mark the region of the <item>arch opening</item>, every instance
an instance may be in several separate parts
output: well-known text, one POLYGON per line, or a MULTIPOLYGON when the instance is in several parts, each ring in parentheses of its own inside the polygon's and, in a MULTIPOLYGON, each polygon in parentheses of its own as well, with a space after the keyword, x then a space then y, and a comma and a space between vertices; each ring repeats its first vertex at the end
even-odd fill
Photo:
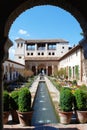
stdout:
POLYGON ((59 7, 65 10, 66 11, 68 11, 73 17, 74 15, 74 17, 78 22, 79 23, 81 28, 82 28, 84 35, 86 35, 87 27, 86 22, 84 18, 81 14, 75 7, 70 4, 71 3, 65 2, 64 5, 62 1, 60 2, 61 1, 56 2, 52 1, 54 2, 47 0, 41 1, 37 0, 39 1, 35 1, 31 2, 27 1, 22 4, 19 5, 21 6, 19 6, 12 12, 7 21, 5 27, 4 35, 7 36, 8 36, 9 31, 11 27, 11 26, 17 17, 26 10, 29 9, 30 9, 37 6, 46 5, 51 5, 57 7, 59 7))
MULTIPOLYGON (((19 15, 20 14, 25 11, 25 10, 29 8, 29 9, 35 6, 42 5, 47 5, 48 4, 57 6, 61 7, 71 13, 78 21, 79 22, 82 29, 86 37, 87 33, 87 23, 84 17, 85 16, 82 16, 80 12, 79 13, 78 9, 74 8, 75 7, 69 4, 71 3, 64 2, 66 3, 60 2, 59 3, 52 1, 54 2, 48 1, 50 0, 39 1, 39 0, 35 2, 36 1, 31 2, 29 1, 31 0, 28 0, 28 1, 22 4, 20 2, 20 6, 19 6, 14 10, 16 11, 13 11, 7 20, 6 24, 4 28, 4 34, 3 38, 6 37, 8 37, 8 35, 10 28, 13 23, 13 22, 19 15), (28 3, 30 2, 30 4, 28 3)), ((2 77, 1 79, 1 81, 0 86, 2 86, 2 77)), ((1 74, 0 76, 1 78, 2 76, 2 70, 1 70, 1 74)), ((1 101, 1 105, 2 103, 2 97, 0 97, 1 101)), ((0 122, 0 126, 2 127, 2 122, 0 122)), ((2 110, 0 109, 1 114, 2 112, 2 110)), ((0 88, 2 89, 2 87, 0 88)), ((1 67, 0 68, 1 69, 1 67)))

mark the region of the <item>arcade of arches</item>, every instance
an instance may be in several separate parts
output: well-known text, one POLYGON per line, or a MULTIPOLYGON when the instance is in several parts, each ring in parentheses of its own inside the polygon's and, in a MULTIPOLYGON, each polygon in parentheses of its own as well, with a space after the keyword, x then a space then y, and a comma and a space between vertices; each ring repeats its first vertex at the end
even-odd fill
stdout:
POLYGON ((53 73, 57 70, 58 66, 58 61, 53 61, 55 62, 51 61, 47 61, 41 62, 42 61, 34 62, 36 61, 32 62, 26 61, 26 69, 29 69, 33 71, 34 73, 34 75, 41 74, 45 74, 49 76, 55 74, 53 73))
POLYGON ((53 0, 25 0, 7 0, 1 0, 0 3, 0 35, 0 118, 1 116, 0 122, 0 126, 1 130, 3 129, 3 121, 1 120, 2 118, 3 108, 2 95, 3 89, 2 85, 3 83, 2 78, 3 80, 3 75, 2 64, 5 59, 7 59, 8 55, 8 50, 12 43, 8 36, 10 28, 14 21, 22 12, 35 6, 46 5, 52 5, 58 7, 60 7, 69 12, 73 15, 80 25, 83 31, 84 37, 82 41, 80 42, 83 47, 84 51, 84 55, 86 59, 87 57, 87 5, 86 1, 78 0, 57 0, 59 1, 53 0))

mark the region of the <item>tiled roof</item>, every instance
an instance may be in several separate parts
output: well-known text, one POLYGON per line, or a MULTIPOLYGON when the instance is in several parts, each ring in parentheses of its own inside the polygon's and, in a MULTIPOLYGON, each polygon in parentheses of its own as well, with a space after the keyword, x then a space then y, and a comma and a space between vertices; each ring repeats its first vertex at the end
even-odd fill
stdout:
POLYGON ((26 41, 24 39, 20 38, 16 39, 14 40, 16 41, 26 41))
POLYGON ((16 64, 20 65, 25 67, 26 66, 18 62, 14 61, 10 59, 7 59, 6 61, 16 64))
POLYGON ((25 42, 26 44, 31 43, 67 43, 69 42, 62 39, 40 39, 42 40, 39 39, 37 40, 26 40, 25 42))

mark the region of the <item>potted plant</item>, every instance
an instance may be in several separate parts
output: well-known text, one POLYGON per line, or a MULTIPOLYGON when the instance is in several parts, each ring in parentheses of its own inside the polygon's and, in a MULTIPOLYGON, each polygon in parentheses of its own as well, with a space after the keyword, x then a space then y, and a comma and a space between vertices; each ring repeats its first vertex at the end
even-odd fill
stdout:
POLYGON ((19 91, 12 91, 10 95, 10 105, 11 109, 12 121, 18 123, 19 122, 18 115, 16 110, 18 110, 18 99, 19 91))
POLYGON ((77 117, 77 121, 80 123, 86 123, 87 121, 87 95, 83 90, 79 89, 77 89, 74 94, 75 98, 75 108, 77 117))
POLYGON ((31 107, 31 94, 28 88, 26 87, 22 88, 21 88, 19 92, 18 103, 18 111, 17 111, 19 119, 21 125, 24 126, 31 125, 32 110, 31 107))
POLYGON ((72 116, 73 112, 72 107, 73 109, 73 95, 70 88, 66 87, 63 87, 60 92, 60 106, 59 113, 60 123, 65 124, 69 124, 71 121, 72 116))
POLYGON ((9 113, 9 97, 10 97, 8 92, 4 90, 3 93, 3 122, 4 124, 8 123, 8 119, 9 115, 10 111, 9 113))

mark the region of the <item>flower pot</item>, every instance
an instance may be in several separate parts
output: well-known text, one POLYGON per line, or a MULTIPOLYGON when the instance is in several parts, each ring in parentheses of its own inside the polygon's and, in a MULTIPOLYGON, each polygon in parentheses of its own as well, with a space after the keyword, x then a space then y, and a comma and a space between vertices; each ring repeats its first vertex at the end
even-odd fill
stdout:
POLYGON ((16 110, 11 110, 12 120, 14 123, 19 123, 19 121, 18 114, 16 110))
POLYGON ((21 126, 30 126, 31 124, 31 120, 33 112, 34 111, 25 112, 21 112, 17 111, 19 120, 21 126))
POLYGON ((77 110, 76 112, 77 120, 79 123, 86 123, 87 121, 87 111, 81 111, 77 110))
POLYGON ((9 111, 5 111, 7 112, 3 112, 3 124, 7 124, 8 123, 9 111))
POLYGON ((73 112, 71 111, 72 112, 67 112, 59 111, 59 113, 60 123, 65 124, 69 124, 71 121, 72 116, 73 112))

